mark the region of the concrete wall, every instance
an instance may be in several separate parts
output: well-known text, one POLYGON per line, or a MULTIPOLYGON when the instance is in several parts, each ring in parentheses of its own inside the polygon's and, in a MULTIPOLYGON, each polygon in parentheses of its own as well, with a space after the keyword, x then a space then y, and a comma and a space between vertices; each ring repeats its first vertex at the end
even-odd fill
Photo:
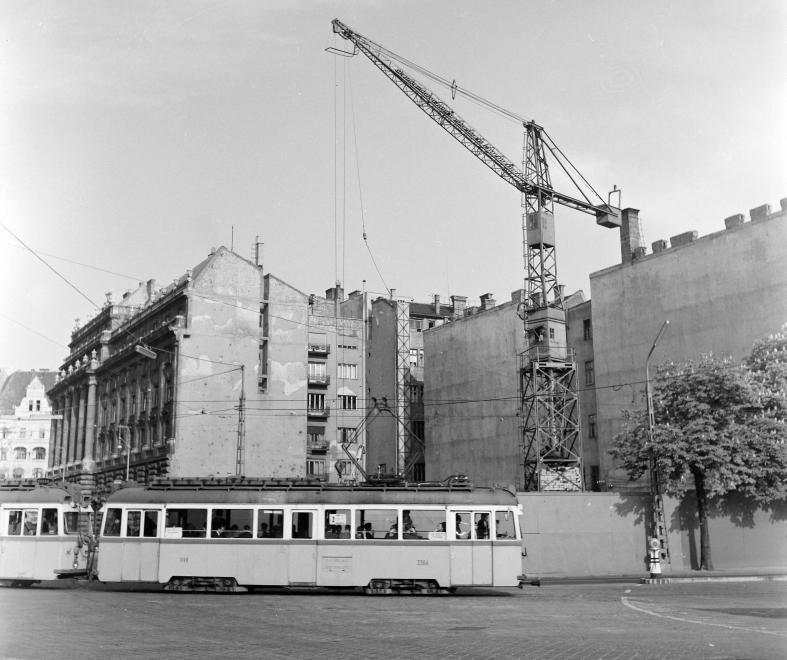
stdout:
POLYGON ((621 426, 621 410, 644 405, 641 392, 644 388, 646 356, 664 320, 669 319, 670 325, 652 358, 652 368, 667 360, 693 359, 708 352, 741 358, 748 354, 754 341, 776 331, 787 319, 787 215, 783 210, 695 240, 673 240, 673 247, 590 275, 593 312, 595 367, 601 478, 614 486, 627 481, 627 476, 615 467, 606 449, 621 426))
POLYGON ((486 311, 462 318, 424 332, 425 353, 428 364, 424 377, 426 468, 426 479, 443 479, 452 474, 466 474, 477 484, 496 484, 513 486, 520 481, 521 467, 519 401, 519 355, 524 349, 524 335, 522 322, 517 315, 514 303, 507 303, 486 311))
MULTIPOLYGON (((586 493, 518 493, 523 509, 521 520, 523 535, 523 571, 526 575, 560 577, 647 574, 648 568, 646 561, 646 523, 649 498, 646 494, 586 493)), ((768 570, 787 572, 787 505, 769 511, 749 507, 741 500, 733 500, 727 507, 712 509, 709 527, 714 568, 727 571, 768 570)), ((668 498, 664 502, 669 525, 669 540, 671 563, 663 566, 664 575, 697 569, 699 564, 699 533, 693 501, 691 496, 682 502, 668 498)))

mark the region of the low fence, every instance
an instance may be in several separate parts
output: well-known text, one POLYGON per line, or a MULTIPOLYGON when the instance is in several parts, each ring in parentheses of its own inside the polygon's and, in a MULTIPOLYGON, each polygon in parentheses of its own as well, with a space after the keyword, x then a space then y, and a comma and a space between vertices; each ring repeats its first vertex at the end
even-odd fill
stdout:
MULTIPOLYGON (((643 493, 518 493, 523 509, 523 572, 529 576, 568 577, 647 574, 648 570, 646 546, 649 515, 649 496, 643 493)), ((709 528, 714 569, 728 571, 775 571, 787 573, 787 501, 767 508, 754 506, 741 498, 732 498, 724 504, 711 506, 709 514, 709 528)), ((662 568, 664 574, 689 571, 699 567, 699 527, 692 493, 682 500, 665 498, 664 505, 668 522, 670 559, 662 568)))

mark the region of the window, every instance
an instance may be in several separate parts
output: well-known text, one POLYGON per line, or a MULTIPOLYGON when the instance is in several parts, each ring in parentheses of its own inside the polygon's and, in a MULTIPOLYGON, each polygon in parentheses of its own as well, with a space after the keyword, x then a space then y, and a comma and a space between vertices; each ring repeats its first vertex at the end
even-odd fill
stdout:
POLYGON ((11 536, 17 536, 21 534, 22 520, 22 510, 8 510, 7 527, 4 531, 4 534, 11 536))
POLYGON ((40 400, 36 400, 35 405, 35 410, 38 412, 40 412, 41 408, 41 402, 40 400))
POLYGON ((127 511, 126 537, 137 537, 141 536, 150 538, 158 536, 158 516, 159 512, 155 510, 150 510, 146 511, 127 511))
POLYGON ((36 460, 46 460, 46 449, 43 447, 37 447, 33 449, 33 458, 36 460))
POLYGON ((39 439, 44 440, 47 438, 47 430, 45 429, 40 429, 39 434, 39 439))
POLYGON ((25 510, 24 517, 23 536, 35 536, 37 531, 38 515, 38 510, 25 510))
POLYGON ((207 535, 207 509, 168 509, 166 513, 166 524, 165 535, 174 538, 205 538, 207 535))
POLYGON ((118 508, 111 508, 107 510, 105 517, 103 536, 107 536, 116 537, 120 536, 121 522, 122 510, 118 508))
POLYGON ((33 410, 33 405, 34 405, 32 400, 30 400, 29 403, 29 411, 32 412, 33 410))
POLYGON ((212 511, 211 526, 211 538, 252 538, 253 511, 250 509, 215 509, 212 511))
POLYGON ((474 513, 474 538, 480 540, 489 539, 490 530, 489 525, 489 512, 474 513))
POLYGON ((44 470, 41 468, 34 468, 32 472, 32 476, 36 479, 41 478, 44 476, 44 470))
POLYGON ((27 457, 27 452, 25 448, 23 447, 15 447, 14 452, 16 461, 17 460, 25 460, 27 457))
POLYGON ((352 468, 352 464, 350 460, 346 459, 338 459, 334 464, 337 474, 341 477, 349 474, 352 468))
POLYGON ((316 477, 320 477, 324 476, 325 472, 325 460, 318 460, 310 459, 306 461, 307 465, 307 476, 316 477))
POLYGON ((314 537, 313 530, 313 513, 311 512, 294 511, 292 514, 292 537, 295 538, 310 539, 314 537))
POLYGON ((355 428, 345 427, 338 427, 338 433, 340 442, 343 443, 357 442, 357 437, 355 434, 355 428))
POLYGON ((357 364, 341 363, 337 365, 338 374, 338 378, 343 379, 357 379, 357 364))
POLYGON ((590 319, 583 319, 583 340, 592 340, 592 327, 590 319))
POLYGON ((325 394, 308 393, 308 410, 325 410, 325 394))
POLYGON ((588 437, 592 439, 596 438, 596 414, 592 414, 588 416, 588 437))
POLYGON ((325 442, 324 429, 320 427, 307 427, 307 431, 308 441, 309 445, 318 445, 322 446, 325 442))
POLYGON ((308 362, 308 376, 310 380, 319 379, 317 380, 325 379, 327 374, 326 363, 320 362, 308 362))
POLYGON ((351 518, 349 509, 325 509, 324 532, 326 539, 351 539, 351 518))
POLYGON ((593 385, 595 381, 594 380, 594 361, 590 360, 585 362, 585 385, 593 385))
POLYGON ((12 478, 16 480, 21 479, 23 478, 24 474, 24 469, 22 468, 14 468, 12 472, 12 478))
POLYGON ((411 367, 416 367, 418 363, 418 350, 416 349, 410 349, 409 362, 411 367))
POLYGON ((357 410, 357 396, 353 395, 340 395, 340 405, 343 410, 357 410))
POLYGON ((434 510, 404 510, 402 518, 403 520, 403 539, 434 540, 445 539, 445 511, 436 509, 434 510))
POLYGON ((549 330, 549 336, 550 340, 554 340, 555 338, 555 332, 554 328, 550 327, 549 330))
POLYGON ((359 509, 356 513, 356 538, 371 539, 394 539, 398 538, 398 511, 390 509, 359 509))
POLYGON ((472 516, 470 512, 456 512, 454 520, 454 538, 462 540, 471 538, 472 516))
POLYGON ((278 510, 260 509, 258 512, 258 521, 257 538, 283 538, 283 523, 284 521, 283 510, 278 510))
POLYGON ((495 513, 495 532, 496 538, 516 538, 516 531, 514 519, 514 514, 510 511, 499 511, 495 513))
POLYGON ((424 420, 416 420, 411 423, 412 434, 416 436, 419 440, 424 440, 425 424, 424 420))
POLYGON ((24 440, 27 436, 27 432, 26 427, 21 427, 19 430, 19 438, 24 440))
POLYGON ((409 326, 411 331, 421 332, 423 327, 423 321, 419 319, 418 320, 414 319, 409 319, 409 326))
POLYGON ((6 461, 7 459, 7 449, 5 448, 0 448, 0 461, 6 461))
POLYGON ((88 532, 90 525, 87 514, 81 514, 78 512, 72 511, 68 511, 63 513, 64 523, 64 534, 75 535, 81 532, 88 532))

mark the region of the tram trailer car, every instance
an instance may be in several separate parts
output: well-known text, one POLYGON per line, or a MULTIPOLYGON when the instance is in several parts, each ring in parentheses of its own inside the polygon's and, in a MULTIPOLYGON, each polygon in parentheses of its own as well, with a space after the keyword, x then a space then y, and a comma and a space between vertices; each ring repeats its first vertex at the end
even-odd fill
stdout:
POLYGON ((363 589, 366 593, 444 593, 462 586, 518 586, 521 567, 520 507, 514 494, 504 489, 436 487, 310 487, 259 486, 255 487, 175 487, 161 486, 124 488, 110 495, 103 507, 97 567, 98 579, 104 582, 133 583, 157 583, 171 590, 243 591, 257 587, 319 587, 363 589))
POLYGON ((0 582, 12 586, 29 586, 35 583, 66 577, 87 576, 92 553, 91 522, 92 508, 75 501, 66 489, 55 486, 10 485, 0 487, 0 582))

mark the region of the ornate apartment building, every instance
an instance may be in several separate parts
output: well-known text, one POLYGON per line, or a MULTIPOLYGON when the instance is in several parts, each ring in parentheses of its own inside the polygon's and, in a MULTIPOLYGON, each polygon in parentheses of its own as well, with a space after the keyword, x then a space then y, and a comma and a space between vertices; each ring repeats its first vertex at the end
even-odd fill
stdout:
POLYGON ((0 389, 0 481, 43 477, 46 470, 49 454, 50 431, 54 416, 46 392, 47 387, 54 383, 56 373, 49 371, 17 371, 8 376, 0 389))

